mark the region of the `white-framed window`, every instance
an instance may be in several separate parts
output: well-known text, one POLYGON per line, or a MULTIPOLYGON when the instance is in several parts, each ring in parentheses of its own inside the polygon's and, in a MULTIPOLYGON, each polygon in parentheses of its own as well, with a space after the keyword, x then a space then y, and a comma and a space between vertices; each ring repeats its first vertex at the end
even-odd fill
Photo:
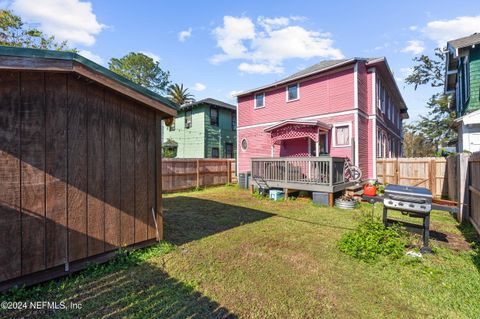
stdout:
POLYGON ((352 128, 351 123, 337 123, 339 124, 334 124, 333 133, 333 147, 347 147, 351 146, 351 144, 352 128))
POLYGON ((265 93, 256 93, 254 96, 254 108, 263 108, 265 105, 265 93))
POLYGON ((298 100, 300 97, 299 87, 299 83, 294 83, 296 84, 287 85, 286 88, 286 100, 287 102, 294 101, 298 100))
POLYGON ((376 153, 377 158, 381 158, 382 156, 382 146, 381 139, 382 135, 380 130, 377 130, 377 150, 376 148, 377 155, 376 153))
POLYGON ((384 115, 385 113, 386 96, 386 94, 387 96, 386 91, 383 85, 379 86, 381 87, 381 110, 384 115))
POLYGON ((192 110, 190 109, 185 112, 185 128, 188 129, 192 127, 192 110))
POLYGON ((248 147, 248 142, 246 138, 243 138, 241 141, 241 147, 242 151, 246 151, 248 147))
POLYGON ((381 110, 381 94, 382 94, 381 90, 381 86, 379 77, 377 77, 376 86, 376 90, 377 108, 381 110))

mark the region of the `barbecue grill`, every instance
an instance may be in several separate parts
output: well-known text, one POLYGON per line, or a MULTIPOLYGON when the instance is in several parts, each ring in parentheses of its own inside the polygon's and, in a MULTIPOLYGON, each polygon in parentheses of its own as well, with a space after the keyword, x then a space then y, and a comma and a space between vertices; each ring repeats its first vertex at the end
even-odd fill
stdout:
POLYGON ((385 187, 384 192, 383 205, 384 203, 383 216, 383 220, 385 227, 393 224, 394 223, 398 223, 413 231, 422 233, 423 243, 422 252, 431 252, 430 248, 428 247, 429 237, 430 212, 432 209, 432 195, 431 191, 425 188, 419 187, 407 186, 390 184, 385 187), (388 210, 395 210, 403 212, 401 213, 411 217, 424 219, 422 226, 415 224, 388 218, 388 210))
POLYGON ((432 208, 432 195, 431 191, 425 188, 390 184, 384 188, 384 198, 383 203, 386 208, 407 212, 420 213, 429 214, 432 208))

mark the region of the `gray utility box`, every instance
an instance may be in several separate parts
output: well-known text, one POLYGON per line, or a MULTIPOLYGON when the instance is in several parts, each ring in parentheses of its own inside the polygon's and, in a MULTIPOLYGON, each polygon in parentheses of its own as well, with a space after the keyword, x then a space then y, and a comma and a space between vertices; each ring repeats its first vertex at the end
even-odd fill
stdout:
POLYGON ((312 197, 314 204, 319 205, 323 205, 328 206, 329 204, 329 194, 324 192, 312 192, 312 197))
POLYGON ((245 173, 240 173, 239 176, 239 184, 240 188, 243 188, 248 189, 249 187, 251 173, 249 172, 245 173))

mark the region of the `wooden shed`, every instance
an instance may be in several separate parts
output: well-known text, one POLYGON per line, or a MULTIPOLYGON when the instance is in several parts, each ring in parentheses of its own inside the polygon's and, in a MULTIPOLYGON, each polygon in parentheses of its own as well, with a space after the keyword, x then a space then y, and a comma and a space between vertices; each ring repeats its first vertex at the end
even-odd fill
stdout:
POLYGON ((176 116, 176 105, 165 98, 131 82, 101 66, 75 53, 6 47, 0 47, 0 291, 17 284, 32 284, 81 269, 89 262, 108 260, 119 247, 144 246, 162 238, 161 191, 161 119, 176 116))

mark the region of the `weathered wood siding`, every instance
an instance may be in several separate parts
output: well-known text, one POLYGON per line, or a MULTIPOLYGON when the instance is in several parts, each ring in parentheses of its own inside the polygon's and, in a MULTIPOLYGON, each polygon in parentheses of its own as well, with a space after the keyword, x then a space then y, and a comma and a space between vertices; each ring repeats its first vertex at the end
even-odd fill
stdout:
POLYGON ((52 72, 0 71, 0 248, 0 282, 15 278, 114 250, 119 247, 135 244, 157 238, 152 215, 152 207, 159 207, 155 163, 160 162, 157 154, 158 136, 156 132, 156 112, 111 90, 73 74, 52 72))

